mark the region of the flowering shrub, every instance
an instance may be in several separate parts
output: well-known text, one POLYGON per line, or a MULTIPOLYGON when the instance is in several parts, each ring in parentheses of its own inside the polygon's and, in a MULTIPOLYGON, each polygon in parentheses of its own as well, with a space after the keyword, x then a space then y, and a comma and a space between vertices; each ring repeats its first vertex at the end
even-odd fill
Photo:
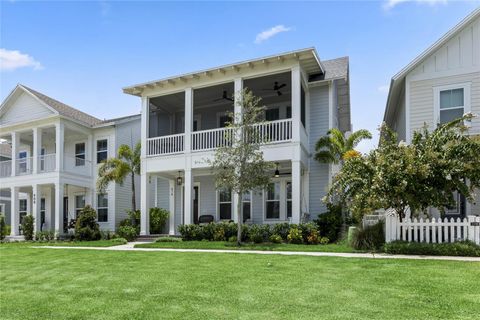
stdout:
POLYGON ((302 232, 299 228, 295 227, 294 227, 290 229, 290 230, 287 237, 287 241, 290 243, 297 244, 302 244, 303 242, 302 232))

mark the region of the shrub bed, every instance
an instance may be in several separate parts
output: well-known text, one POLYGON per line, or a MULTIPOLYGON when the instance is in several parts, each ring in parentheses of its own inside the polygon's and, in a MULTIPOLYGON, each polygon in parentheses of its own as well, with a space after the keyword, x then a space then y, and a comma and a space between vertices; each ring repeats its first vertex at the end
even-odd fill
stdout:
POLYGON ((171 237, 160 237, 155 239, 155 242, 181 242, 182 240, 181 238, 171 237))
MULTIPOLYGON (((316 224, 312 223, 296 224, 280 223, 272 226, 267 224, 263 225, 253 224, 255 225, 242 225, 242 242, 248 242, 261 243, 268 242, 279 243, 286 242, 300 244, 316 244, 320 243, 324 244, 328 242, 328 238, 321 238, 316 224)), ((184 241, 223 241, 236 242, 237 228, 237 224, 233 222, 220 222, 198 225, 192 224, 179 226, 178 230, 181 236, 184 241)))
POLYGON ((384 246, 385 253, 392 254, 424 255, 445 256, 467 256, 480 257, 480 246, 468 241, 451 243, 422 243, 399 241, 395 241, 390 243, 386 243, 384 246))

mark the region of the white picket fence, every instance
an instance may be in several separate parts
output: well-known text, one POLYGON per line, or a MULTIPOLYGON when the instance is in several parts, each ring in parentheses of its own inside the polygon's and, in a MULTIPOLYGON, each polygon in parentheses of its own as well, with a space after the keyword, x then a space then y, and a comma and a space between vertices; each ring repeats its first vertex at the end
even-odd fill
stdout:
POLYGON ((411 242, 440 243, 448 243, 468 240, 480 245, 480 217, 474 216, 469 216, 463 219, 458 218, 430 219, 417 218, 411 219, 404 219, 401 223, 398 216, 388 210, 385 217, 385 235, 387 243, 396 240, 401 240, 411 242))

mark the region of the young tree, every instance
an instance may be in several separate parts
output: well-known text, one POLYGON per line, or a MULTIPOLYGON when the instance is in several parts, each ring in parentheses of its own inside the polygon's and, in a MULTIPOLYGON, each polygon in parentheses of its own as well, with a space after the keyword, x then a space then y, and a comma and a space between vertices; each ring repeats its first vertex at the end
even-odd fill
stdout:
POLYGON ((130 175, 131 179, 132 197, 132 210, 136 211, 135 182, 135 175, 140 175, 140 166, 141 144, 139 141, 133 149, 126 145, 121 145, 118 150, 117 157, 105 160, 100 166, 98 170, 97 190, 100 192, 104 192, 110 182, 114 182, 122 185, 127 177, 130 175))
POLYGON ((342 132, 337 128, 333 128, 328 131, 326 136, 321 137, 317 142, 315 147, 316 151, 314 159, 322 163, 332 163, 337 164, 343 162, 345 156, 349 154, 363 139, 371 139, 372 137, 371 133, 364 129, 353 132, 346 139, 342 132))
POLYGON ((228 123, 227 128, 232 129, 227 131, 225 138, 229 146, 218 148, 215 153, 213 161, 209 161, 214 175, 217 188, 226 188, 230 190, 240 198, 237 204, 238 220, 237 243, 241 245, 243 214, 242 197, 245 192, 260 188, 264 188, 270 183, 273 167, 271 163, 264 161, 263 157, 263 153, 260 149, 260 137, 255 125, 263 120, 265 107, 259 105, 261 99, 253 95, 251 91, 246 89, 241 92, 236 93, 239 98, 239 105, 242 110, 241 114, 230 113, 230 118, 235 121, 228 123))
POLYGON ((411 144, 407 145, 403 142, 398 143, 396 134, 384 124, 381 129, 381 142, 379 148, 371 152, 366 156, 353 157, 345 162, 343 167, 339 174, 335 177, 328 195, 330 201, 346 203, 356 215, 361 215, 382 208, 393 208, 402 220, 409 209, 412 214, 424 212, 430 207, 438 208, 442 213, 454 204, 453 192, 458 191, 472 202, 475 190, 480 187, 480 142, 465 134, 466 128, 463 123, 471 119, 473 115, 466 115, 462 118, 439 126, 430 133, 426 127, 421 131, 415 132, 411 144))

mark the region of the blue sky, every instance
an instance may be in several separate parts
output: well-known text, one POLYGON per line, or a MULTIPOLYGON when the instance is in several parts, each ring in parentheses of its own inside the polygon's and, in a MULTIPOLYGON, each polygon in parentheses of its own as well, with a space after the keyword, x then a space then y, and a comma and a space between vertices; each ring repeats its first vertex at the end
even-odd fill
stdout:
MULTIPOLYGON (((352 119, 354 129, 366 128, 374 133, 382 120, 390 78, 403 67, 479 5, 479 0, 465 2, 442 0, 410 1, 401 0, 360 2, 192 2, 121 2, 117 1, 41 2, 1 1, 0 6, 0 99, 4 99, 18 82, 26 85, 100 118, 110 118, 140 112, 140 99, 123 94, 121 88, 132 84, 229 63, 312 46, 316 48, 322 60, 348 55, 350 59, 352 119)), ((360 150, 366 151, 377 143, 372 141, 361 145, 360 150)))

